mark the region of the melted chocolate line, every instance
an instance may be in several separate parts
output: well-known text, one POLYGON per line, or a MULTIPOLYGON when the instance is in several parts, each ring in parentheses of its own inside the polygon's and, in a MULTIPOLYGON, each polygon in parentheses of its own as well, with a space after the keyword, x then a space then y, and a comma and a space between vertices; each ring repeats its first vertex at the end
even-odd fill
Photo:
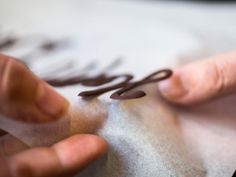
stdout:
MULTIPOLYGON (((82 92, 78 95, 84 97, 91 97, 98 96, 109 91, 114 90, 120 88, 122 88, 113 93, 110 97, 110 98, 120 100, 135 99, 140 98, 145 96, 146 94, 145 92, 140 90, 136 91, 131 91, 134 89, 139 86, 148 84, 160 81, 168 78, 172 75, 172 71, 168 69, 162 69, 164 70, 160 70, 153 73, 143 79, 139 81, 129 83, 130 79, 131 81, 133 77, 132 75, 128 75, 130 76, 128 79, 121 83, 116 85, 100 89, 82 92)), ((105 79, 106 75, 103 79, 105 79)))
POLYGON ((0 50, 5 50, 10 48, 14 46, 16 43, 18 39, 14 37, 6 37, 5 39, 1 39, 0 42, 0 50))
POLYGON ((123 77, 124 79, 124 81, 122 81, 112 86, 108 86, 104 88, 98 89, 87 91, 82 92, 77 96, 88 97, 92 97, 100 95, 110 91, 113 90, 123 87, 125 87, 128 83, 129 81, 133 79, 133 76, 128 74, 124 74, 122 75, 118 75, 113 77, 113 81, 114 80, 118 78, 123 77))
POLYGON ((60 87, 72 85, 81 84, 85 86, 99 86, 107 83, 110 82, 116 78, 117 77, 109 77, 104 74, 101 74, 95 77, 88 77, 84 75, 72 77, 67 79, 46 79, 45 81, 49 84, 56 87, 60 87))
MULTIPOLYGON (((104 73, 102 73, 97 76, 93 77, 88 77, 83 75, 83 77, 80 75, 78 75, 73 77, 69 77, 65 79, 52 79, 44 78, 44 82, 45 81, 51 85, 57 87, 61 87, 71 85, 81 84, 85 86, 97 86, 105 84, 114 80, 117 76, 108 76, 104 73)), ((87 72, 95 68, 97 64, 96 62, 91 62, 83 68, 82 67, 81 71, 85 71, 87 72)), ((106 70, 114 69, 116 67, 121 63, 121 59, 119 58, 118 58, 108 66, 106 70)), ((55 68, 55 73, 61 70, 56 70, 55 68)), ((66 69, 68 69, 67 67, 66 69)))
POLYGON ((115 99, 122 100, 131 99, 135 99, 143 97, 147 94, 146 93, 140 90, 131 92, 128 92, 134 89, 139 86, 148 84, 161 81, 162 80, 169 78, 172 74, 172 71, 168 69, 164 69, 155 72, 149 75, 143 79, 142 80, 131 83, 129 83, 129 85, 113 93, 110 97, 110 98, 115 99), (153 77, 157 76, 160 75, 160 76, 155 78, 153 77), (161 74, 164 74, 162 77, 161 74))
POLYGON ((149 83, 161 81, 166 79, 172 76, 173 73, 172 70, 168 69, 164 69, 157 71, 149 75, 142 80, 141 79, 142 83, 149 83), (158 76, 160 77, 157 77, 158 76))
POLYGON ((41 50, 43 52, 52 52, 62 48, 66 48, 67 47, 71 44, 69 40, 67 39, 51 40, 49 39, 43 43, 38 47, 40 51, 41 50))
POLYGON ((112 99, 120 100, 135 99, 140 98, 146 96, 146 93, 142 91, 140 91, 140 90, 129 93, 125 93, 131 90, 130 89, 129 87, 127 90, 126 86, 125 88, 123 88, 113 93, 110 97, 112 99))
POLYGON ((42 42, 28 53, 27 53, 21 57, 21 58, 29 64, 34 60, 39 57, 39 60, 42 57, 46 56, 54 52, 55 52, 60 49, 64 49, 66 47, 70 44, 68 40, 66 39, 54 40, 48 39, 46 39, 42 42))
POLYGON ((45 80, 46 82, 52 86, 59 87, 74 85, 78 84, 84 81, 85 79, 86 81, 86 76, 84 75, 80 75, 82 76, 78 76, 72 77, 68 79, 51 79, 45 80))
POLYGON ((78 96, 83 96, 81 97, 86 98, 98 96, 107 92, 118 89, 120 90, 115 91, 110 97, 110 98, 120 100, 135 99, 140 98, 145 96, 146 94, 145 92, 141 90, 134 91, 132 90, 142 85, 150 84, 152 83, 161 81, 168 78, 172 76, 172 71, 168 69, 164 69, 155 72, 142 79, 139 81, 134 82, 130 82, 133 78, 133 76, 128 74, 109 76, 103 73, 97 76, 93 77, 87 77, 86 75, 80 76, 76 76, 68 79, 62 80, 64 79, 57 79, 47 80, 48 83, 53 86, 59 87, 78 84, 81 84, 85 86, 99 86, 113 81, 123 76, 124 80, 114 85, 98 89, 87 91, 80 92, 78 96))
POLYGON ((119 77, 117 76, 107 76, 104 74, 100 74, 100 75, 90 78, 88 78, 83 81, 82 80, 82 85, 87 86, 98 86, 103 85, 107 83, 111 82, 115 79, 119 77))
POLYGON ((49 40, 42 43, 42 44, 35 49, 34 49, 29 53, 22 57, 25 61, 29 62, 34 59, 36 58, 34 57, 40 57, 48 54, 53 52, 61 47, 61 43, 60 43, 56 41, 51 41, 49 40))
POLYGON ((55 50, 58 46, 58 43, 53 41, 48 41, 44 43, 39 47, 39 48, 43 50, 48 52, 49 51, 55 50))

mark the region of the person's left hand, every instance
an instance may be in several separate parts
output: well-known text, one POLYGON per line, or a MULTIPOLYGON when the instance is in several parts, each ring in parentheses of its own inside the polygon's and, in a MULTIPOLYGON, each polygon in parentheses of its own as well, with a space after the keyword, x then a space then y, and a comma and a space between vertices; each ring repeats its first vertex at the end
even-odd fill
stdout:
MULTIPOLYGON (((90 163, 103 155, 107 150, 107 143, 100 137, 93 135, 75 135, 54 145, 51 147, 41 147, 29 149, 25 144, 12 136, 0 130, 0 177, 49 177, 68 176, 73 175, 78 172, 90 163)), ((18 121, 31 122, 38 123, 47 122, 59 119, 66 111, 68 107, 68 102, 51 87, 46 83, 38 78, 25 66, 17 60, 0 54, 0 114, 18 121)))

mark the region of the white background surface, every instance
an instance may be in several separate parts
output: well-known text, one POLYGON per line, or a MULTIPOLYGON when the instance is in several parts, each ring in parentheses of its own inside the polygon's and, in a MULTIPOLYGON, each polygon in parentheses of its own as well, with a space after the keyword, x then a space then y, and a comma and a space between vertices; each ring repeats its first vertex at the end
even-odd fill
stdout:
POLYGON ((12 0, 1 0, 0 5, 0 14, 1 26, 5 29, 18 33, 24 34, 35 33, 45 34, 56 37, 66 36, 72 38, 77 44, 76 50, 70 51, 69 55, 77 57, 80 61, 86 61, 94 59, 111 60, 119 56, 125 57, 129 66, 129 71, 134 72, 139 76, 139 71, 151 70, 155 65, 155 68, 176 64, 176 58, 187 59, 194 57, 205 56, 230 50, 235 48, 236 42, 236 4, 214 4, 159 1, 133 1, 84 0, 54 1, 56 0, 42 1, 26 0, 21 2, 12 0), (146 62, 144 67, 143 62, 146 60, 151 60, 151 65, 146 62), (132 65, 135 61, 136 66, 132 65))

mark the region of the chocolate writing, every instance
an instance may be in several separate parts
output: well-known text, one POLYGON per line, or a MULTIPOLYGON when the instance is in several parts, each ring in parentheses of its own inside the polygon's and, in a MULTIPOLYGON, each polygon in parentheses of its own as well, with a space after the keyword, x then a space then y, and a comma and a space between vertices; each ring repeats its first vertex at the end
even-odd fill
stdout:
POLYGON ((0 40, 0 51, 7 50, 9 48, 14 46, 17 41, 17 38, 16 38, 12 36, 13 37, 5 37, 0 40))
POLYGON ((97 96, 113 90, 118 90, 111 94, 110 98, 113 99, 121 100, 134 99, 140 98, 145 96, 146 94, 145 92, 140 90, 134 91, 137 87, 144 85, 153 83, 161 81, 168 78, 172 75, 172 71, 169 69, 163 69, 158 71, 157 71, 138 81, 132 81, 133 77, 132 75, 128 74, 124 74, 112 76, 109 76, 103 73, 98 75, 94 77, 79 76, 62 80, 59 79, 55 80, 47 80, 47 82, 53 86, 57 86, 58 87, 79 84, 86 86, 100 86, 111 82, 118 79, 122 78, 123 80, 113 85, 107 86, 102 88, 86 91, 79 93, 79 97, 80 96, 84 98, 89 98, 97 96))
MULTIPOLYGON (((98 75, 93 77, 89 77, 85 74, 82 74, 75 76, 57 79, 46 79, 44 80, 53 86, 60 87, 71 85, 79 84, 92 87, 101 86, 110 83, 119 79, 120 81, 117 83, 106 86, 92 90, 80 92, 79 95, 84 98, 89 98, 101 95, 109 91, 118 90, 111 94, 110 98, 119 100, 134 99, 143 97, 147 94, 141 90, 134 90, 140 86, 157 82, 168 78, 172 75, 172 71, 168 69, 164 69, 155 72, 142 79, 138 81, 133 81, 133 75, 127 74, 122 74, 118 75, 110 76, 104 73, 98 75)), ((53 51, 61 47, 61 46, 65 46, 66 42, 61 40, 62 41, 45 40, 36 50, 23 57, 25 62, 29 65, 29 60, 40 54, 45 52, 48 53, 53 51)), ((4 36, 0 35, 0 51, 8 49, 14 46, 20 39, 15 36, 4 36)), ((115 67, 120 64, 120 58, 106 68, 105 70, 109 70, 115 67)), ((93 66, 95 65, 90 65, 93 66)))

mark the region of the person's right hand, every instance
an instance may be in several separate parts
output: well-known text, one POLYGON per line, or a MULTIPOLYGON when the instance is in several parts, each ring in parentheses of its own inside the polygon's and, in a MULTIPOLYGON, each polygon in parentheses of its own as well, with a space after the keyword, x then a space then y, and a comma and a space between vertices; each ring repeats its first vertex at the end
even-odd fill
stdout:
POLYGON ((223 96, 231 94, 236 93, 236 51, 230 53, 213 57, 206 60, 196 62, 176 69, 172 77, 166 80, 162 81, 159 85, 159 89, 162 95, 168 100, 172 102, 177 104, 188 105, 200 103, 204 102, 223 96))
MULTIPOLYGON (((0 141, 0 177, 49 177, 68 176, 73 175, 78 172, 90 163, 103 155, 107 150, 107 143, 100 137, 93 135, 75 135, 54 145, 51 147, 41 147, 29 149, 22 152, 17 152, 28 147, 9 134, 4 135, 4 132, 0 131, 0 138, 3 138, 7 136, 8 141, 0 141)), ((26 66, 14 59, 0 54, 0 114, 7 116, 19 121, 31 122, 35 122, 39 123, 52 121, 60 118, 66 111, 68 107, 68 102, 51 87, 43 81, 36 77, 26 66)))

